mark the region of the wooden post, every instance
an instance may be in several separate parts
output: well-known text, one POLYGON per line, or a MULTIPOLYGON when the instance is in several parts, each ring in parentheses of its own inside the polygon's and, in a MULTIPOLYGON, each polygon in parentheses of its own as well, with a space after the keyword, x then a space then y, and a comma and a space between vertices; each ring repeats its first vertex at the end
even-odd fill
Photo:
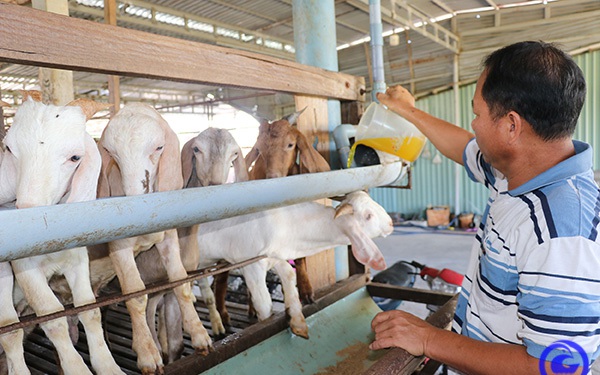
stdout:
MULTIPOLYGON (((73 80, 73 75, 72 71, 46 68, 39 68, 39 83, 43 102, 47 103, 51 103, 55 105, 62 105, 66 104, 74 99, 73 80)), ((32 0, 32 4, 33 8, 49 12, 69 16, 68 0, 32 0)))
MULTIPOLYGON (((120 107, 120 80, 119 76, 113 75, 108 75, 108 79, 109 103, 113 105, 110 109, 110 117, 112 118, 118 111, 120 107)), ((116 0, 104 0, 104 11, 105 23, 110 25, 117 26, 116 11, 117 7, 116 0)))
MULTIPOLYGON (((298 118, 297 123, 298 128, 303 134, 307 136, 309 143, 313 144, 314 140, 318 140, 317 149, 329 163, 329 142, 328 119, 328 106, 327 99, 311 96, 306 96, 296 95, 295 100, 297 111, 307 107, 306 111, 298 118)), ((315 291, 334 284, 336 279, 334 250, 330 249, 306 258, 307 267, 310 281, 312 286, 315 291)), ((324 199, 321 203, 325 203, 324 199)))

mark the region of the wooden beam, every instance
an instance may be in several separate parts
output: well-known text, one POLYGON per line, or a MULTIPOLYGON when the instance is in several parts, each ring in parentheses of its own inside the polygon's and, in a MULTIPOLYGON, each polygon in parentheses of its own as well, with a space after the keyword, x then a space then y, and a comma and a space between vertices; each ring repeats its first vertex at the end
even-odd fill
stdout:
MULTIPOLYGON (((70 102, 74 99, 73 81, 73 75, 72 71, 57 69, 40 68, 38 78, 40 89, 42 93, 42 98, 45 103, 51 103, 55 105, 64 105, 70 102)), ((67 0, 33 0, 32 3, 33 8, 52 13, 69 16, 69 8, 67 0)))
MULTIPOLYGON (((366 371, 362 375, 377 375, 381 374, 392 375, 409 375, 413 373, 424 359, 424 356, 415 357, 403 349, 397 348, 392 348, 378 361, 366 371)), ((458 298, 458 294, 437 311, 426 319, 426 321, 436 327, 444 329, 448 329, 452 321, 458 298)))
MULTIPOLYGON (((109 103, 113 105, 109 110, 111 119, 117 112, 120 108, 120 80, 119 76, 113 75, 109 75, 107 79, 108 83, 108 89, 109 93, 108 95, 109 103)), ((106 24, 116 26, 117 24, 117 7, 116 0, 104 0, 104 16, 106 24)))
POLYGON ((270 90, 295 94, 305 94, 338 99, 363 101, 364 78, 308 66, 293 62, 257 54, 168 37, 51 14, 0 2, 0 61, 108 74, 197 83, 270 90))
MULTIPOLYGON (((298 128, 307 138, 310 144, 317 142, 316 150, 329 162, 330 156, 329 141, 328 118, 328 108, 327 99, 316 97, 297 95, 295 99, 297 111, 307 107, 306 111, 298 118, 297 123, 298 128)), ((334 284, 336 278, 334 249, 328 249, 312 256, 306 257, 306 263, 310 282, 315 291, 334 284)))

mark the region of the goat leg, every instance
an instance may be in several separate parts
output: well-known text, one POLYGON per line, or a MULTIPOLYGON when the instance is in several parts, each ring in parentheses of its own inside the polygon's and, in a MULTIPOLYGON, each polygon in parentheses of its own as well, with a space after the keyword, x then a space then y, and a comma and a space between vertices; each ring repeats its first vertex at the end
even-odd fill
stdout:
POLYGON ((221 317, 222 323, 227 326, 231 325, 230 317, 227 310, 226 305, 226 297, 228 282, 229 271, 225 271, 214 276, 215 292, 215 299, 216 307, 218 312, 221 317))
POLYGON ((305 258, 299 258, 294 261, 296 269, 297 286, 299 294, 300 300, 306 304, 314 303, 314 292, 311 284, 309 279, 307 267, 305 258))

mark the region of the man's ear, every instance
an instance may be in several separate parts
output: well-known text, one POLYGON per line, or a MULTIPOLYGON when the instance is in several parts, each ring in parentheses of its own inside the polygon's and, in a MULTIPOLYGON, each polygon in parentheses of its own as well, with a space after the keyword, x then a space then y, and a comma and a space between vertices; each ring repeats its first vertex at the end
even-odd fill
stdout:
POLYGON ((511 145, 518 141, 524 129, 525 121, 518 113, 514 111, 510 111, 505 117, 505 128, 508 141, 511 145))

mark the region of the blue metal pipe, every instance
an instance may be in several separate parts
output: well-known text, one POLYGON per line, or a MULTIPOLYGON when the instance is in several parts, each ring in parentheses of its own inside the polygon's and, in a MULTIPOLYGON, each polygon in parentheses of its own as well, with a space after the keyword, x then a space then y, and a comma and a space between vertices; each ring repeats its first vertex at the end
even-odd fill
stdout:
POLYGON ((54 252, 63 249, 106 242, 117 239, 200 223, 300 202, 341 195, 354 191, 388 184, 394 181, 404 170, 399 162, 385 166, 376 166, 293 176, 276 179, 261 180, 127 197, 110 198, 93 201, 23 209, 0 211, 0 261, 4 261, 54 252))
MULTIPOLYGON (((333 0, 292 0, 293 10, 294 43, 296 52, 296 61, 303 64, 319 67, 332 71, 338 71, 336 27, 335 5, 333 0)), ((347 248, 335 247, 336 280, 346 279, 349 274, 347 248)), ((341 122, 341 107, 339 101, 328 99, 328 128, 330 135, 341 122)), ((341 163, 332 138, 329 137, 329 159, 332 169, 339 169, 341 163)))
POLYGON ((372 97, 372 101, 377 102, 376 95, 377 92, 385 92, 386 88, 384 73, 383 50, 383 42, 380 0, 369 0, 370 28, 370 41, 372 60, 373 80, 372 97))
MULTIPOLYGON (((356 126, 349 124, 343 124, 336 127, 333 132, 333 137, 340 159, 343 168, 347 168, 347 161, 349 157, 350 147, 350 138, 354 137, 356 132, 356 126)), ((356 167, 355 161, 352 161, 351 167, 356 167)))
MULTIPOLYGON (((293 10, 294 45, 297 62, 307 65, 318 67, 332 71, 339 72, 337 49, 335 13, 335 5, 333 0, 292 0, 293 10)), ((339 100, 329 100, 328 101, 328 129, 330 133, 341 123, 341 109, 339 100)), ((340 162, 332 139, 329 140, 330 163, 333 169, 339 169, 340 162)))

